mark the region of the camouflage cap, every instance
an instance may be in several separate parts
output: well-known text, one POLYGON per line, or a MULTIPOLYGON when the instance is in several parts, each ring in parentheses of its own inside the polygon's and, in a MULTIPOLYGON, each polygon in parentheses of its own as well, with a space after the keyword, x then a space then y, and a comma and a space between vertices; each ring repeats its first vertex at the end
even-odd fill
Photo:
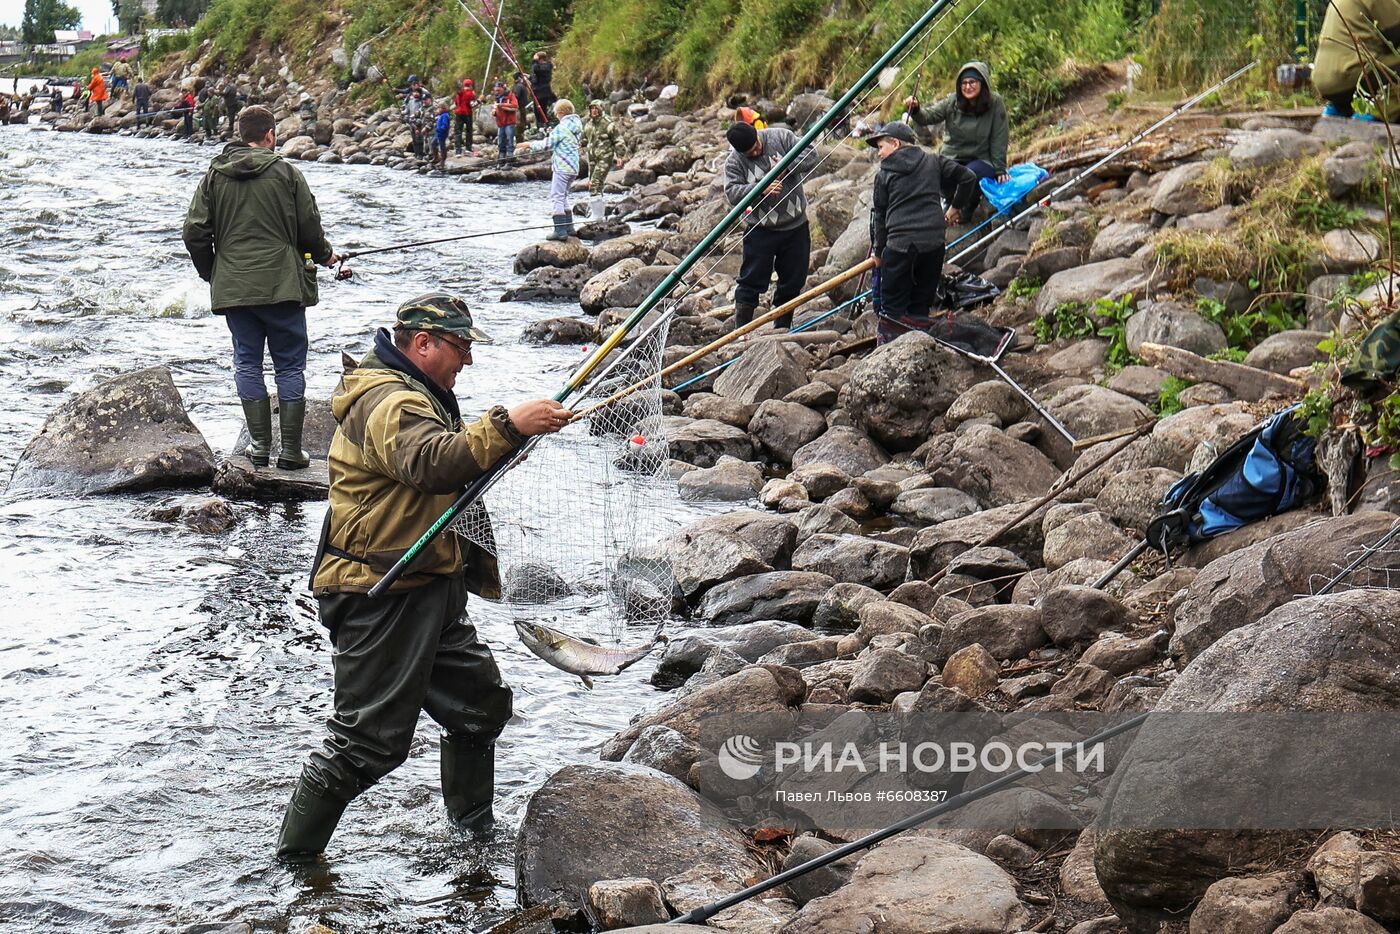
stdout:
POLYGON ((474 326, 472 315, 464 300, 443 292, 432 292, 417 297, 402 304, 396 313, 396 328, 407 330, 444 331, 473 342, 485 344, 494 343, 488 334, 474 326))

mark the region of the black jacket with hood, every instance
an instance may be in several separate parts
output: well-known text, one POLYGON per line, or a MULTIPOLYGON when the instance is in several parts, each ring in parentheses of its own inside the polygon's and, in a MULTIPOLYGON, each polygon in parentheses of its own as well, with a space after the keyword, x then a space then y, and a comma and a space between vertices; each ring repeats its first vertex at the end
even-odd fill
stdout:
POLYGON ((941 198, 947 198, 951 205, 965 211, 976 203, 979 182, 972 171, 951 160, 913 145, 905 144, 883 160, 875 180, 872 213, 872 244, 877 257, 886 247, 896 250, 930 250, 944 245, 945 227, 941 198))

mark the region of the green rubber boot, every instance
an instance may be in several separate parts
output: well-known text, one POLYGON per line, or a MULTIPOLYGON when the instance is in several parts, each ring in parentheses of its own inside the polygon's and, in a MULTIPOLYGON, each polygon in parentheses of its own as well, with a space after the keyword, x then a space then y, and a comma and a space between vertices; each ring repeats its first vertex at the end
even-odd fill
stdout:
POLYGON ((244 452, 256 468, 269 466, 272 443, 271 405, 269 397, 258 400, 241 400, 242 407, 251 442, 244 452))
POLYGON ((444 803, 452 820, 463 828, 473 832, 481 832, 489 828, 494 822, 492 803, 494 795, 494 742, 486 745, 472 744, 468 740, 447 734, 443 736, 440 749, 440 766, 444 803))
POLYGON ((302 864, 313 862, 325 849, 346 807, 346 803, 312 786, 302 774, 293 793, 282 823, 277 849, 277 858, 287 863, 302 864))
POLYGON ((572 233, 571 215, 567 214, 554 214, 552 217, 554 228, 551 234, 546 235, 545 240, 562 241, 567 240, 572 233))
POLYGON ((305 469, 310 464, 310 456, 301 448, 306 407, 305 399, 292 401, 279 401, 279 413, 281 448, 277 461, 278 468, 285 470, 296 470, 305 469))

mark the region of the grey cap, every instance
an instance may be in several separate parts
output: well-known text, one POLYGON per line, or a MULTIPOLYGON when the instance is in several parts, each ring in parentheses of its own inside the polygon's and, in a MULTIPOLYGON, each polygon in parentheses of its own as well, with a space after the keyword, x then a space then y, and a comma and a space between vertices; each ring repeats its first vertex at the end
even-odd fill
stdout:
POLYGON ((881 138, 887 137, 895 139, 907 144, 916 144, 917 140, 913 131, 907 124, 897 121, 893 121, 885 124, 875 132, 866 138, 866 142, 872 147, 876 145, 881 138))

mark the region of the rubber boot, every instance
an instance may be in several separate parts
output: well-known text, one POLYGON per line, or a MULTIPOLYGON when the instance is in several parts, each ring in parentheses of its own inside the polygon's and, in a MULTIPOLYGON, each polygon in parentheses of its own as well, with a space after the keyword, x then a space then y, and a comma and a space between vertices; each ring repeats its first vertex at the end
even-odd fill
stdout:
POLYGON ((751 322, 757 309, 756 305, 735 304, 735 325, 736 329, 745 325, 751 322))
POLYGON ((256 468, 269 466, 272 443, 271 403, 269 397, 258 400, 241 400, 243 411, 250 436, 251 442, 244 452, 256 468))
POLYGON ((305 399, 292 401, 279 401, 279 413, 281 448, 277 461, 277 468, 285 470, 300 470, 309 466, 310 457, 302 448, 303 429, 306 406, 305 399))
POLYGON ((277 846, 277 858, 288 863, 301 864, 312 862, 324 851, 346 807, 346 803, 311 785, 303 774, 294 790, 282 823, 277 846))
POLYGON ((554 214, 552 217, 554 228, 551 234, 546 235, 545 239, 556 241, 565 241, 572 232, 569 215, 567 214, 554 214))
POLYGON ((560 221, 562 225, 562 231, 566 239, 575 236, 574 219, 574 214, 570 211, 560 215, 560 221))
POLYGON ((606 209, 604 200, 601 198, 592 198, 589 202, 590 215, 589 216, 590 221, 596 222, 605 220, 606 216, 606 209))
POLYGON ((440 750, 440 769, 444 803, 450 816, 455 823, 471 832, 480 832, 489 828, 494 822, 492 803, 494 795, 494 742, 483 745, 447 733, 442 739, 440 750))

